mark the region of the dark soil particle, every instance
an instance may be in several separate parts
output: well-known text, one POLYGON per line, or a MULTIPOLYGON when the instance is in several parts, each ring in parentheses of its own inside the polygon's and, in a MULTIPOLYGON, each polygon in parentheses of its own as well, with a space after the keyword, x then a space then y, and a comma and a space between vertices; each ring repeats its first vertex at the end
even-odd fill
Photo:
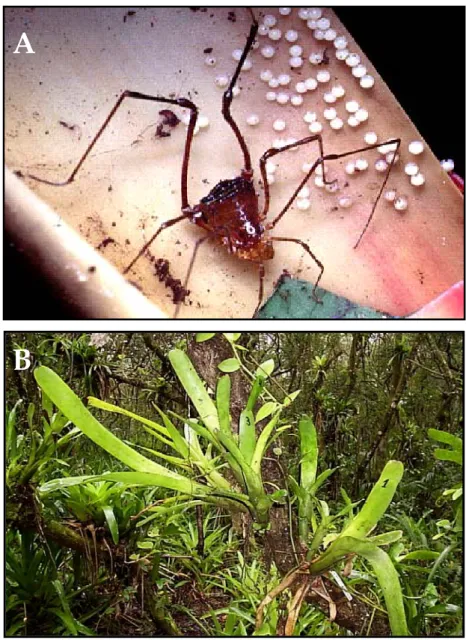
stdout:
POLYGON ((190 291, 184 288, 180 280, 172 277, 170 273, 170 264, 168 260, 162 259, 156 259, 151 256, 151 261, 153 262, 156 274, 160 282, 164 282, 167 288, 171 289, 173 295, 172 299, 174 304, 182 303, 190 295, 190 291))
POLYGON ((107 237, 103 239, 96 248, 98 250, 99 250, 106 247, 110 244, 115 243, 116 245, 116 241, 113 238, 109 237, 107 237))

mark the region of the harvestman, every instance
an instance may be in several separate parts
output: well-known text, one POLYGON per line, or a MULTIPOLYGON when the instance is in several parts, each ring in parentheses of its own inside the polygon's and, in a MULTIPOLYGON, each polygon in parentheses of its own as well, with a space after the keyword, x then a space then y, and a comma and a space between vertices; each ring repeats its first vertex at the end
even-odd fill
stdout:
MULTIPOLYGON (((48 185, 63 186, 70 184, 118 109, 126 98, 159 102, 189 109, 190 114, 181 173, 181 215, 163 222, 125 269, 124 274, 128 273, 164 229, 168 228, 185 219, 204 229, 208 234, 196 241, 184 285, 188 284, 198 250, 202 243, 211 238, 238 258, 259 264, 259 297, 254 316, 262 304, 265 272, 264 262, 274 257, 274 241, 292 242, 301 246, 312 258, 320 270, 313 289, 313 297, 319 302, 315 292, 324 271, 324 266, 311 250, 307 243, 298 238, 292 238, 268 235, 292 205, 302 187, 306 184, 318 166, 322 165, 323 180, 326 185, 324 161, 339 159, 388 144, 396 144, 396 149, 368 219, 354 248, 358 246, 370 223, 393 166, 401 140, 395 139, 342 153, 324 155, 322 135, 318 134, 312 135, 277 149, 271 148, 261 156, 260 165, 264 194, 264 202, 261 212, 254 184, 250 153, 244 138, 230 112, 234 89, 244 63, 254 43, 258 30, 257 20, 250 8, 252 23, 245 46, 229 85, 223 95, 222 106, 222 115, 235 134, 243 155, 244 165, 239 177, 220 181, 195 207, 189 204, 187 183, 190 154, 199 109, 192 101, 184 98, 173 99, 124 90, 67 180, 63 182, 54 182, 31 175, 27 176, 48 185), (271 222, 265 223, 270 206, 270 195, 265 163, 268 159, 282 152, 315 141, 319 142, 319 156, 284 207, 271 222)), ((180 306, 178 302, 174 316, 176 319, 180 306)))

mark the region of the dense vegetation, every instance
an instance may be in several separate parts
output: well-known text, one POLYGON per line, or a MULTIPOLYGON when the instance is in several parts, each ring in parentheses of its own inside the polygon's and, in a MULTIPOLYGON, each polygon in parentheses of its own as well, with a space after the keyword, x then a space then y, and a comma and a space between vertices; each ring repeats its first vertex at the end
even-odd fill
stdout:
POLYGON ((459 333, 331 333, 184 334, 180 333, 8 334, 6 338, 6 635, 213 635, 392 635, 462 636, 463 578, 462 512, 463 336, 459 333), (14 370, 14 349, 29 349, 33 364, 27 371, 14 370))

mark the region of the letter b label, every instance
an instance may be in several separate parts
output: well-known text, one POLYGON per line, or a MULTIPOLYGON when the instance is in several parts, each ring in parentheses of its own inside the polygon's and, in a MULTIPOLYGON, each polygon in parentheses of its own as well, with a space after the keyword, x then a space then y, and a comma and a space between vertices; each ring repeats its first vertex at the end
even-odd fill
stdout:
POLYGON ((15 349, 15 370, 25 370, 29 368, 31 363, 30 358, 30 352, 25 349, 15 349))

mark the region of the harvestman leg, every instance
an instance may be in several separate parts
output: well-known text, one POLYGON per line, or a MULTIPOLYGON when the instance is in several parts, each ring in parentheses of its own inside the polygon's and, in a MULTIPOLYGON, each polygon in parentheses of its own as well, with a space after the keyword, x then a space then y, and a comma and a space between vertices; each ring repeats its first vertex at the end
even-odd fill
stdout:
MULTIPOLYGON (((264 204, 263 209, 260 215, 263 221, 268 214, 270 202, 270 192, 266 169, 266 164, 268 159, 284 151, 313 142, 317 140, 319 145, 320 156, 313 164, 311 168, 294 192, 282 210, 274 220, 266 226, 266 230, 273 229, 278 222, 285 214, 289 209, 300 191, 306 183, 318 165, 322 165, 323 180, 325 184, 332 184, 325 179, 325 171, 323 142, 320 133, 307 137, 278 149, 272 148, 266 151, 262 156, 260 160, 260 168, 264 189, 264 204)), ((317 303, 321 302, 314 293, 324 272, 324 266, 313 253, 307 244, 298 239, 275 237, 270 237, 271 240, 294 242, 302 246, 320 268, 320 272, 313 289, 313 296, 317 303)), ((264 264, 262 261, 259 265, 259 276, 260 280, 259 291, 259 300, 254 315, 256 314, 260 307, 263 297, 265 270, 264 264)))
MULTIPOLYGON (((332 184, 325 180, 325 173, 324 162, 343 158, 358 153, 371 150, 387 144, 396 144, 396 148, 384 179, 375 201, 368 219, 353 249, 357 249, 373 217, 376 208, 389 177, 401 143, 401 138, 393 139, 339 154, 330 154, 324 155, 322 138, 319 133, 278 149, 268 149, 260 159, 260 169, 264 187, 264 206, 261 216, 264 220, 269 210, 270 198, 269 187, 266 170, 266 163, 268 159, 282 152, 318 139, 319 144, 320 156, 313 164, 310 169, 280 213, 266 226, 267 230, 272 230, 289 209, 300 191, 313 174, 318 165, 322 165, 323 180, 325 184, 332 184)), ((316 302, 320 302, 315 293, 316 289, 324 271, 323 265, 316 257, 310 249, 308 245, 299 239, 293 238, 271 237, 270 240, 293 242, 302 246, 311 257, 321 270, 313 289, 313 296, 316 302)), ((257 312, 262 301, 263 292, 264 264, 260 262, 260 280, 259 301, 255 313, 257 312)))
POLYGON ((244 168, 242 174, 246 179, 251 179, 253 174, 250 153, 243 136, 240 131, 238 126, 231 115, 230 111, 233 98, 233 90, 236 84, 243 65, 247 57, 250 52, 258 31, 258 24, 253 12, 249 9, 253 22, 242 54, 228 87, 223 95, 222 106, 222 115, 233 131, 237 139, 242 151, 244 159, 244 168))
POLYGON ((125 99, 130 98, 141 100, 152 101, 175 105, 190 110, 190 115, 184 152, 181 176, 181 191, 182 209, 183 215, 169 220, 162 224, 149 240, 142 248, 137 255, 125 269, 123 273, 127 273, 138 259, 142 256, 161 231, 188 217, 191 210, 189 205, 187 187, 187 178, 190 154, 194 134, 194 130, 198 115, 198 109, 194 103, 184 98, 172 99, 161 97, 157 97, 133 91, 125 90, 120 96, 102 125, 86 150, 71 173, 67 180, 63 182, 54 182, 29 174, 29 177, 39 182, 54 186, 64 186, 73 182, 76 175, 115 114, 125 99))
MULTIPOLYGON (((199 249, 202 243, 211 237, 207 235, 202 237, 196 241, 195 246, 193 251, 188 269, 183 286, 184 289, 186 290, 193 268, 194 263, 199 249)), ((178 316, 181 304, 179 301, 176 306, 175 312, 173 316, 175 320, 178 316)))

